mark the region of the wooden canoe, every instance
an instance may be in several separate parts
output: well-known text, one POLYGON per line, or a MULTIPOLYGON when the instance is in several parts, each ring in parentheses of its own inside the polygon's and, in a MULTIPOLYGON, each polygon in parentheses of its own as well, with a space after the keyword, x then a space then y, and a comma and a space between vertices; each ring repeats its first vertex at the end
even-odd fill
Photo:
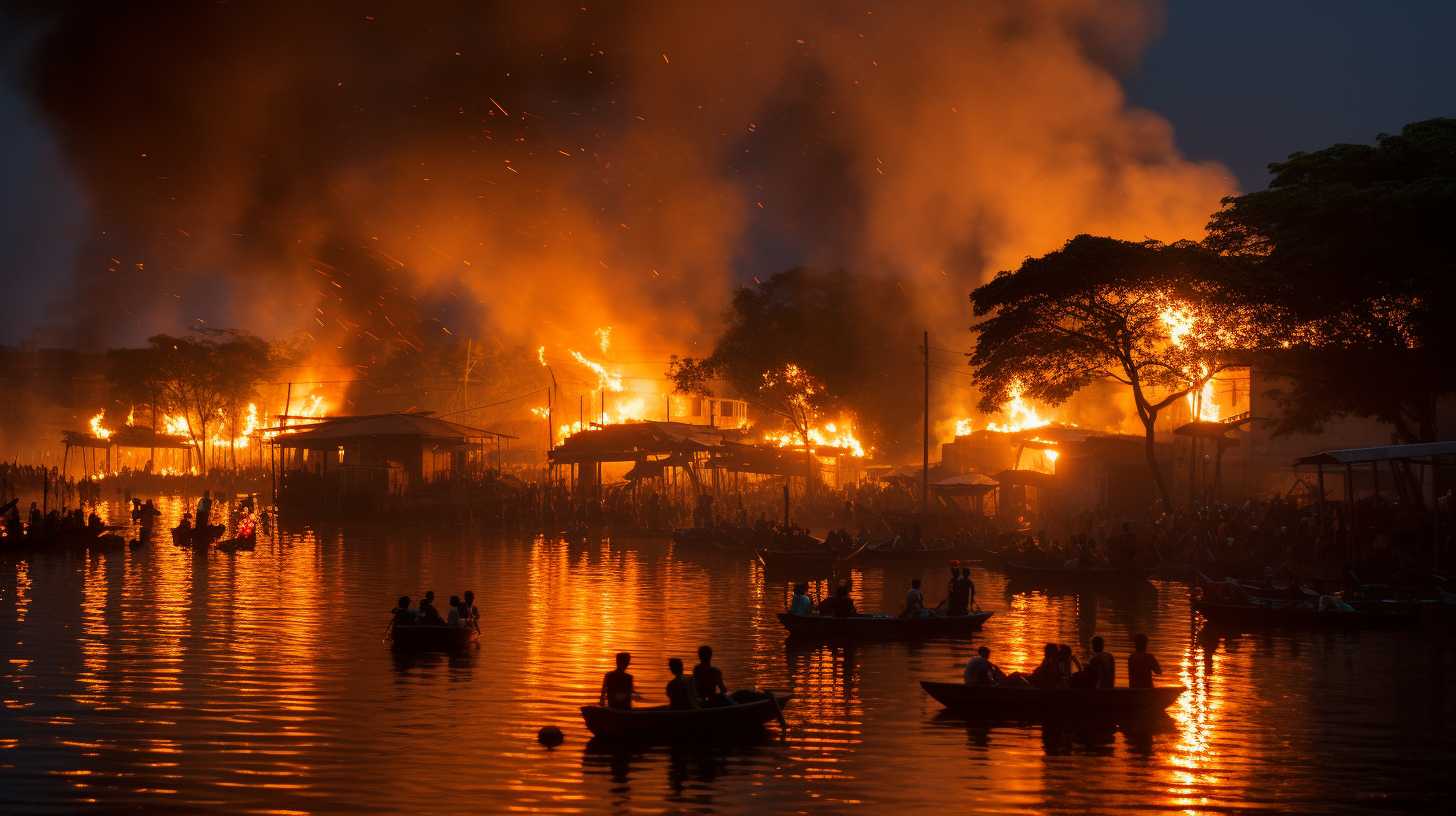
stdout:
POLYGON ((405 651, 457 651, 465 649, 476 643, 478 639, 478 633, 473 626, 452 626, 444 624, 414 624, 390 626, 391 645, 394 649, 405 651))
POLYGON ((1146 689, 1119 688, 1107 689, 1083 689, 1065 688, 1043 689, 1026 686, 968 686, 963 683, 922 681, 920 686, 934 699, 955 714, 970 716, 1001 717, 1032 720, 1051 718, 1112 718, 1144 716, 1161 713, 1186 691, 1184 686, 1163 686, 1146 689))
POLYGON ((746 738, 762 733, 765 725, 781 716, 783 706, 787 704, 790 696, 756 691, 735 691, 731 697, 735 702, 730 705, 692 709, 672 709, 666 706, 626 709, 616 709, 593 705, 581 707, 581 713, 587 727, 595 737, 608 740, 640 743, 709 742, 746 738))
POLYGON ((882 614, 849 616, 778 614, 779 620, 793 637, 809 639, 898 640, 915 640, 933 638, 967 637, 980 630, 993 613, 989 612, 977 612, 965 615, 932 615, 924 617, 904 618, 882 614))

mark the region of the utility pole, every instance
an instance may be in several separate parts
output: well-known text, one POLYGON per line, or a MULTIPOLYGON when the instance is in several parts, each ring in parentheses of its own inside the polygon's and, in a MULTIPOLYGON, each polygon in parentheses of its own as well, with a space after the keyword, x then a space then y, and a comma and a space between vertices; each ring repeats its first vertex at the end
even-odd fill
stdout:
POLYGON ((924 371, 923 428, 922 492, 922 525, 928 521, 929 500, 928 493, 929 439, 930 421, 929 412, 930 379, 929 358, 928 329, 924 333, 923 361, 924 371))

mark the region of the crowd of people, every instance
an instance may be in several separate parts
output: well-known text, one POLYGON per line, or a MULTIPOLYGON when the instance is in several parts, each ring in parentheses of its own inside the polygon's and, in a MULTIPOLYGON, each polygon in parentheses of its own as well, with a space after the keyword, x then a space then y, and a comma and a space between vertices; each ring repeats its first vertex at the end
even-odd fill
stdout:
MULTIPOLYGON (((683 710, 727 705, 731 703, 721 669, 712 664, 713 650, 709 645, 702 645, 697 651, 699 662, 693 667, 691 675, 686 675, 683 661, 677 657, 670 658, 667 665, 670 677, 665 690, 669 708, 683 710)), ((643 699, 636 690, 634 677, 627 670, 631 662, 631 653, 621 652, 616 655, 616 669, 605 673, 599 695, 599 705, 620 710, 631 710, 633 702, 643 699)))
POLYGON ((391 622, 393 626, 434 626, 469 627, 479 631, 480 612, 475 603, 475 593, 469 589, 459 596, 451 595, 448 602, 449 610, 443 617, 435 605, 435 593, 429 589, 420 599, 417 605, 413 605, 411 597, 407 595, 399 597, 396 607, 391 612, 391 622))

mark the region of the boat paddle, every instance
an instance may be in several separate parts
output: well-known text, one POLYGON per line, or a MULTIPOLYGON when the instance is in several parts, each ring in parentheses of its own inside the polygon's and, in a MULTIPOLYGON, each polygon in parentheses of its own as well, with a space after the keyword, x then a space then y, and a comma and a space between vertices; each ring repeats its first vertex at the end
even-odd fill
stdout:
POLYGON ((775 710, 778 722, 783 730, 787 730, 787 724, 780 705, 774 693, 770 690, 764 690, 775 710))

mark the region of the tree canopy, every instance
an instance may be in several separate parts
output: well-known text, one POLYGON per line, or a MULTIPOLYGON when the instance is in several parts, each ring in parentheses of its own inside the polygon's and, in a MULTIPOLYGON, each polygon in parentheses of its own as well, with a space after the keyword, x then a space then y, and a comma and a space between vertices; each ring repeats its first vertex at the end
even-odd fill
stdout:
POLYGON ((1281 430, 1316 430, 1330 417, 1345 414, 1372 416, 1392 423, 1407 441, 1434 438, 1436 396, 1454 388, 1439 366, 1456 348, 1456 330, 1448 316, 1456 280, 1456 245, 1445 232, 1456 217, 1456 119, 1435 119, 1406 125, 1398 135, 1381 135, 1374 145, 1341 144, 1271 164, 1272 180, 1265 190, 1225 199, 1221 210, 1212 217, 1205 245, 1227 257, 1245 260, 1256 268, 1241 296, 1248 302, 1279 303, 1302 327, 1289 335, 1292 352, 1280 355, 1273 365, 1289 375, 1295 385, 1279 393, 1285 409, 1281 430))

